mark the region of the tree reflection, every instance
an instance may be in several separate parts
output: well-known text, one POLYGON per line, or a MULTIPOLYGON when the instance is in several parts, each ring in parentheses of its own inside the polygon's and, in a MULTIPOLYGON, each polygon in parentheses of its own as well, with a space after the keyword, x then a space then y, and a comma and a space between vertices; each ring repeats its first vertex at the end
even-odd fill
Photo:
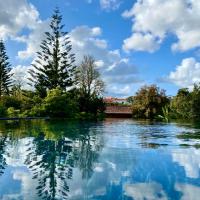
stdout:
POLYGON ((74 150, 74 154, 76 162, 77 167, 81 170, 83 179, 89 179, 93 173, 94 165, 97 160, 99 155, 99 151, 102 149, 103 145, 103 140, 102 142, 96 133, 95 135, 94 131, 92 137, 89 133, 87 134, 80 135, 80 137, 78 141, 77 142, 77 146, 74 150))
POLYGON ((93 172, 94 164, 98 157, 98 154, 101 149, 102 145, 95 132, 90 132, 90 126, 84 128, 77 125, 65 125, 65 131, 61 125, 60 126, 61 129, 56 128, 58 124, 48 124, 43 124, 42 131, 28 144, 27 157, 25 163, 29 168, 32 171, 33 177, 38 182, 37 191, 40 198, 50 200, 63 199, 67 199, 70 188, 69 187, 69 182, 73 177, 73 168, 79 168, 82 174, 82 178, 86 179, 90 178, 93 172), (52 138, 49 138, 50 134, 52 138))
POLYGON ((4 155, 5 152, 6 138, 5 136, 1 136, 0 139, 0 177, 4 172, 4 170, 6 165, 6 161, 4 155))
POLYGON ((63 138, 56 141, 54 140, 49 140, 45 139, 45 136, 42 132, 38 137, 33 140, 33 147, 29 149, 29 153, 25 162, 33 172, 33 179, 38 179, 38 185, 37 187, 38 195, 44 199, 67 199, 67 192, 69 192, 69 188, 67 183, 67 179, 72 179, 72 173, 73 163, 71 159, 72 147, 72 142, 63 138))

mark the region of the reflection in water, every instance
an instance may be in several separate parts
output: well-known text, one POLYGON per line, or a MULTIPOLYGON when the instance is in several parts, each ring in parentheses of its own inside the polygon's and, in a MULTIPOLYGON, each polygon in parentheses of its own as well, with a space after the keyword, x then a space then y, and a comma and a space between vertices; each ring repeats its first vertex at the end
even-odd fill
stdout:
POLYGON ((131 197, 135 200, 151 199, 152 200, 166 200, 168 199, 167 196, 162 187, 163 186, 157 183, 153 182, 151 183, 144 183, 130 184, 126 184, 124 188, 125 192, 126 195, 131 197))
POLYGON ((21 122, 20 124, 8 125, 0 122, 0 199, 9 200, 13 199, 20 200, 38 200, 42 199, 57 200, 65 199, 74 200, 145 200, 154 200, 158 199, 163 200, 169 199, 178 200, 196 200, 200 191, 200 159, 200 149, 197 149, 195 145, 200 143, 198 136, 199 129, 187 126, 180 126, 177 124, 168 124, 141 122, 137 122, 129 120, 110 120, 101 123, 51 122, 40 121, 26 122, 21 122))
POLYGON ((200 151, 196 149, 192 148, 188 149, 186 149, 183 153, 181 150, 177 150, 174 152, 172 154, 173 161, 178 163, 179 165, 184 167, 185 171, 187 177, 192 178, 199 178, 200 160, 200 151))
POLYGON ((67 197, 67 192, 69 192, 69 188, 67 183, 67 179, 72 179, 72 171, 73 163, 71 157, 73 156, 69 154, 73 153, 72 152, 71 141, 65 140, 64 138, 56 141, 46 140, 44 134, 42 134, 33 140, 33 147, 31 147, 27 150, 28 154, 27 158, 25 162, 33 173, 33 179, 37 179, 38 183, 37 190, 39 196, 45 199, 55 199, 59 198, 66 199, 67 197))
POLYGON ((181 195, 181 200, 199 200, 200 194, 200 187, 189 184, 183 184, 177 183, 175 186, 176 190, 181 192, 182 196, 181 195))
MULTIPOLYGON (((57 124, 53 123, 47 125, 47 123, 42 121, 34 124, 31 127, 27 124, 21 124, 21 128, 17 127, 16 129, 12 127, 8 132, 5 132, 5 136, 0 137, 0 169, 1 175, 5 169, 6 161, 10 166, 17 167, 27 166, 31 173, 29 175, 35 180, 37 185, 36 188, 38 196, 42 199, 67 199, 70 189, 67 182, 73 177, 73 168, 79 168, 82 174, 82 179, 89 179, 93 173, 94 163, 98 158, 98 152, 101 151, 103 141, 98 139, 95 130, 91 130, 93 125, 86 126, 82 126, 82 128, 78 128, 79 125, 69 124, 61 123, 57 124), (9 137, 9 142, 5 148, 6 137, 9 137), (23 138, 28 130, 28 138, 23 138), (6 153, 4 152, 7 147, 6 153)), ((13 173, 13 179, 24 181, 28 178, 27 172, 18 171, 13 173)), ((13 195, 6 195, 4 197, 9 198, 13 195)), ((21 195, 14 195, 18 199, 21 195)), ((26 184, 31 184, 27 182, 26 184)))
POLYGON ((4 136, 0 137, 0 177, 2 175, 6 166, 6 163, 4 155, 5 152, 6 138, 7 137, 4 136))

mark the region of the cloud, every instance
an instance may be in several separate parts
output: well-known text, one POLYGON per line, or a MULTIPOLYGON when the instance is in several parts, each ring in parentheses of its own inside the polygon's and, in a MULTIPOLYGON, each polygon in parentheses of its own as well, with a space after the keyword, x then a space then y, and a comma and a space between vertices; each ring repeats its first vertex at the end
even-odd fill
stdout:
POLYGON ((200 153, 198 149, 192 149, 192 148, 184 151, 184 153, 181 151, 177 151, 172 153, 172 155, 173 161, 178 163, 179 165, 184 167, 185 171, 187 177, 192 178, 199 178, 200 160, 200 153))
POLYGON ((28 72, 32 67, 33 66, 28 66, 16 65, 18 66, 13 67, 11 71, 12 75, 13 73, 12 79, 16 85, 23 85, 23 89, 27 89, 29 90, 33 88, 29 85, 28 77, 29 79, 30 75, 28 72))
POLYGON ((194 83, 199 83, 200 81, 200 63, 196 61, 196 59, 192 57, 184 59, 183 59, 181 64, 176 67, 175 71, 170 72, 166 79, 170 82, 171 82, 177 85, 178 86, 183 87, 187 87, 191 89, 193 87, 194 83))
POLYGON ((100 0, 100 4, 101 8, 108 11, 111 10, 115 10, 119 8, 122 2, 120 1, 122 0, 100 0))
POLYGON ((175 186, 175 188, 176 190, 181 192, 182 194, 181 198, 179 199, 182 200, 188 200, 190 199, 195 200, 199 200, 200 192, 200 188, 197 186, 189 184, 183 184, 177 183, 175 186))
POLYGON ((131 86, 129 85, 122 86, 117 84, 115 85, 109 86, 110 88, 108 92, 111 96, 115 96, 126 97, 131 93, 131 86), (109 92, 110 90, 110 94, 109 92))
POLYGON ((153 0, 137 0, 137 1, 130 10, 127 10, 121 15, 125 18, 132 18, 133 23, 132 28, 132 35, 128 38, 124 40, 123 48, 127 51, 134 50, 147 51, 152 52, 156 51, 167 36, 171 34, 177 37, 177 41, 170 47, 175 51, 186 51, 200 46, 200 2, 192 0, 153 0), (146 45, 141 41, 146 41, 146 45), (141 44, 142 48, 139 48, 141 44))
MULTIPOLYGON (((99 0, 99 2, 101 9, 108 11, 115 10, 117 10, 120 6, 122 2, 122 0, 99 0)), ((90 4, 95 0, 86 0, 87 3, 90 4)))
POLYGON ((31 4, 29 3, 25 0, 17 0, 19 1, 13 0, 7 0, 6 2, 4 1, 0 1, 0 38, 4 38, 5 39, 8 37, 15 37, 20 33, 23 28, 34 29, 36 24, 39 19, 39 14, 35 7, 31 4))
POLYGON ((31 58, 34 57, 35 53, 38 49, 40 42, 43 37, 43 34, 44 30, 47 30, 48 21, 49 20, 45 21, 40 20, 39 13, 35 7, 30 3, 27 2, 27 0, 7 0, 6 2, 4 1, 0 1, 0 38, 3 38, 4 40, 9 39, 22 43, 25 43, 26 47, 25 49, 18 52, 18 58, 23 59, 31 58))
POLYGON ((154 200, 166 200, 168 199, 166 194, 163 189, 161 185, 155 182, 151 182, 153 183, 141 183, 131 184, 127 184, 124 186, 125 194, 126 195, 133 198, 135 200, 149 199, 154 200))
POLYGON ((48 21, 44 21, 42 22, 38 22, 35 27, 33 31, 27 36, 23 36, 15 38, 14 40, 25 43, 26 45, 26 49, 24 50, 18 51, 18 58, 22 59, 22 60, 35 57, 36 56, 36 52, 38 51, 40 47, 39 47, 42 40, 43 38, 44 40, 44 30, 48 30, 49 26, 49 25, 48 21))
POLYGON ((133 46, 135 51, 147 51, 152 53, 153 52, 159 48, 159 42, 157 41, 156 40, 152 34, 146 34, 144 35, 140 33, 133 33, 132 36, 124 40, 123 49, 128 52, 129 51, 133 49, 133 46))

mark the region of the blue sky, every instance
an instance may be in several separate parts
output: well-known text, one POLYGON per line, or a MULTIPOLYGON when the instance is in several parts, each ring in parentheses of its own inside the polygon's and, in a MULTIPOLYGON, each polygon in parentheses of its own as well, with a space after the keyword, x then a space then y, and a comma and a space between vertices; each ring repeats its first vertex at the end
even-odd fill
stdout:
POLYGON ((27 71, 35 57, 35 52, 39 50, 39 45, 43 35, 44 31, 48 30, 48 24, 54 8, 58 6, 63 16, 63 22, 72 39, 73 50, 76 55, 77 64, 80 62, 84 54, 90 54, 94 56, 98 67, 107 86, 105 96, 127 96, 132 95, 142 86, 146 84, 156 84, 161 88, 166 89, 168 95, 175 95, 177 91, 180 87, 187 87, 191 88, 194 83, 200 82, 200 66, 199 59, 200 53, 199 49, 200 45, 200 2, 192 0, 88 0, 17 0, 0 1, 0 37, 4 39, 6 44, 8 54, 13 67, 13 73, 15 73, 15 79, 18 79, 26 85, 27 71))

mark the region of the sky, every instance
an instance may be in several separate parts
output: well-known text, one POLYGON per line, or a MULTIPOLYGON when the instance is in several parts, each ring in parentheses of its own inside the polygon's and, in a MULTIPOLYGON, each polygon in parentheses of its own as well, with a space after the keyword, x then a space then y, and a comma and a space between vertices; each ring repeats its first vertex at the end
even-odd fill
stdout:
POLYGON ((51 16, 55 7, 59 7, 60 11, 63 16, 64 29, 69 32, 70 37, 76 58, 76 65, 80 63, 84 55, 91 55, 95 58, 97 66, 106 84, 105 96, 126 97, 133 95, 141 86, 155 84, 161 88, 166 90, 167 95, 175 95, 178 89, 184 87, 192 88, 194 83, 200 83, 200 1, 196 0, 5 0, 0 0, 0 37, 4 40, 9 58, 13 68, 14 78, 20 80, 27 88, 27 77, 29 76, 27 72, 36 56, 41 41, 44 37, 44 32, 48 30, 51 16))

